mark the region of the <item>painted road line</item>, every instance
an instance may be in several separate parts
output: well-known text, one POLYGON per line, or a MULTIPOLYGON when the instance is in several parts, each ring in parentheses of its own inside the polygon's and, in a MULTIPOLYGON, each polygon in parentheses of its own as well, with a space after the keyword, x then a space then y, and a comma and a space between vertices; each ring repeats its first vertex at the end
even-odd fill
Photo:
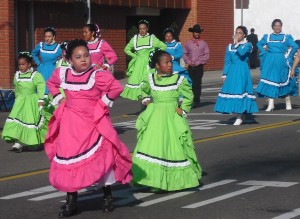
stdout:
POLYGON ((293 210, 293 211, 283 214, 273 218, 271 219, 289 219, 294 218, 300 215, 300 208, 296 209, 293 210))
POLYGON ((219 196, 214 198, 188 205, 181 208, 192 208, 192 209, 200 207, 213 203, 221 201, 227 199, 243 194, 257 190, 262 188, 269 187, 289 187, 298 184, 297 182, 286 182, 268 181, 247 181, 245 182, 237 184, 240 185, 251 185, 251 187, 250 187, 233 192, 219 196))
MULTIPOLYGON (((60 197, 66 196, 66 193, 57 191, 58 190, 54 190, 58 192, 56 192, 49 194, 41 196, 34 198, 28 199, 28 201, 41 201, 50 199, 60 197)), ((91 191, 91 189, 90 191, 87 187, 86 189, 81 189, 83 190, 78 191, 79 194, 84 192, 91 191)))
MULTIPOLYGON (((300 114, 281 114, 265 113, 255 113, 251 115, 262 116, 275 116, 292 117, 300 117, 300 114)), ((209 113, 203 112, 201 113, 188 113, 188 116, 205 116, 209 115, 222 116, 237 116, 233 114, 211 113, 209 113)))
POLYGON ((10 195, 2 197, 0 197, 0 199, 5 199, 5 200, 18 198, 22 197, 35 195, 43 193, 52 192, 57 190, 51 186, 45 186, 47 187, 43 187, 27 191, 23 192, 10 195))
POLYGON ((277 187, 288 187, 293 186, 299 183, 297 182, 286 182, 270 181, 245 181, 247 182, 238 183, 238 185, 242 185, 255 186, 260 186, 277 187))
POLYGON ((160 198, 159 198, 149 201, 144 202, 136 206, 142 207, 146 207, 155 204, 170 200, 188 195, 192 194, 196 192, 209 189, 220 186, 228 184, 237 181, 235 180, 225 180, 218 182, 209 184, 202 187, 193 191, 190 191, 180 192, 170 195, 160 198))
POLYGON ((243 194, 260 189, 266 187, 264 186, 253 186, 240 190, 230 193, 220 196, 210 199, 196 203, 182 207, 183 208, 188 208, 192 209, 207 205, 213 203, 217 202, 230 198, 243 194))
POLYGON ((193 141, 194 144, 203 143, 201 142, 206 142, 214 140, 221 139, 229 137, 237 136, 238 135, 247 134, 255 132, 269 130, 282 127, 289 126, 293 125, 300 124, 300 121, 296 121, 294 122, 286 122, 278 123, 262 126, 260 126, 248 129, 244 129, 237 131, 225 133, 215 136, 197 140, 193 141))
MULTIPOLYGON (((270 130, 276 128, 278 128, 288 126, 299 124, 300 124, 300 121, 284 121, 286 122, 274 123, 262 126, 253 127, 253 128, 239 130, 237 131, 224 133, 219 135, 202 139, 192 141, 195 143, 193 144, 195 144, 203 142, 207 142, 213 140, 221 139, 224 138, 231 137, 243 134, 246 134, 259 131, 270 130)), ((48 168, 47 170, 36 171, 27 173, 14 175, 12 176, 4 177, 0 178, 0 182, 3 181, 15 179, 22 178, 34 175, 45 173, 49 172, 48 168)))
POLYGON ((49 169, 44 169, 46 170, 42 170, 30 172, 21 174, 19 174, 11 176, 4 177, 0 178, 0 182, 3 181, 5 181, 15 179, 22 178, 26 177, 40 174, 47 173, 49 172, 49 169))
MULTIPOLYGON (((145 193, 141 192, 133 193, 133 191, 143 190, 147 187, 144 187, 139 189, 137 188, 133 188, 120 190, 115 192, 113 192, 113 196, 118 198, 122 198, 122 200, 116 201, 114 201, 114 205, 125 205, 149 196, 154 195, 154 193, 149 192, 145 193)), ((103 197, 103 194, 94 194, 96 195, 92 195, 81 197, 78 198, 78 201, 82 201, 94 199, 103 197)))

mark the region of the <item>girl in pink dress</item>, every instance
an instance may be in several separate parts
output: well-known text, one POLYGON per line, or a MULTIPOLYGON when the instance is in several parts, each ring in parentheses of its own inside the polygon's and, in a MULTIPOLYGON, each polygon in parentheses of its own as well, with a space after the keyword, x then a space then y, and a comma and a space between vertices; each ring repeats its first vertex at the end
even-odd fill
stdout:
POLYGON ((97 24, 86 24, 83 28, 83 37, 84 39, 88 44, 89 51, 91 56, 91 60, 94 65, 96 65, 97 68, 105 70, 111 70, 111 66, 115 64, 118 58, 115 52, 112 48, 105 40, 101 39, 100 40, 101 32, 100 34, 100 29, 97 24))
POLYGON ((66 53, 68 60, 72 67, 66 68, 57 68, 47 83, 50 92, 53 96, 53 103, 59 105, 50 121, 48 132, 45 143, 45 149, 50 162, 50 168, 49 179, 51 184, 60 191, 67 192, 66 204, 63 211, 59 215, 59 217, 67 217, 77 213, 77 191, 96 183, 103 185, 104 199, 104 212, 109 212, 113 210, 111 190, 109 185, 119 182, 124 184, 131 181, 131 156, 126 146, 120 140, 110 120, 108 107, 112 106, 114 100, 119 96, 123 89, 119 82, 107 71, 97 69, 91 65, 91 59, 86 41, 81 40, 73 40, 68 44, 66 53), (67 98, 63 98, 59 89, 61 87, 64 91, 67 98))

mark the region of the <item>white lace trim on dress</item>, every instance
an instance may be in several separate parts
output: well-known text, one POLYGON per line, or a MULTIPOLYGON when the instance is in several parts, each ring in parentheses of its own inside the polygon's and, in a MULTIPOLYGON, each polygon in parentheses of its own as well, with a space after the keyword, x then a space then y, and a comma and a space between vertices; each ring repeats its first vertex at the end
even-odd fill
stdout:
POLYGON ((81 156, 74 158, 69 159, 67 160, 58 158, 56 155, 53 160, 57 163, 63 165, 68 165, 80 162, 83 160, 87 159, 93 155, 94 155, 96 151, 100 148, 102 141, 102 136, 101 136, 95 147, 94 147, 86 153, 81 156))
POLYGON ((176 84, 164 86, 159 86, 155 85, 152 75, 153 74, 149 74, 149 82, 152 89, 158 91, 166 91, 177 90, 179 86, 182 82, 184 80, 184 76, 180 76, 177 82, 176 83, 176 84))

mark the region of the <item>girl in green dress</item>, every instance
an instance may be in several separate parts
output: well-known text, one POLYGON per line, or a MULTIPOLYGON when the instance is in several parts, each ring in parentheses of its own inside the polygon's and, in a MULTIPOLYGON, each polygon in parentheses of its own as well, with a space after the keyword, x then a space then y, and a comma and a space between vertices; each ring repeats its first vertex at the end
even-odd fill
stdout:
POLYGON ((19 71, 17 71, 14 78, 15 94, 16 97, 14 105, 5 123, 2 134, 2 138, 7 142, 14 142, 12 149, 18 152, 22 152, 22 144, 34 148, 38 145, 44 142, 47 130, 44 116, 41 115, 41 111, 44 105, 44 101, 43 99, 46 85, 42 75, 31 68, 32 58, 29 52, 20 52, 18 58, 19 71))
POLYGON ((137 119, 136 126, 138 132, 137 137, 138 141, 133 156, 133 182, 139 184, 167 191, 180 190, 198 186, 201 175, 201 168, 197 160, 195 152, 191 132, 186 117, 187 113, 190 111, 193 100, 193 95, 191 87, 186 78, 177 74, 173 74, 171 57, 166 51, 156 51, 151 59, 150 67, 154 68, 152 73, 145 77, 142 86, 142 103, 148 106, 146 109, 137 119), (184 96, 181 106, 178 106, 178 100, 180 96, 184 96), (152 102, 149 101, 152 97, 152 102))
POLYGON ((128 68, 126 73, 128 77, 128 80, 124 90, 121 94, 122 97, 127 98, 133 100, 138 100, 141 96, 142 92, 141 90, 141 86, 144 76, 148 73, 149 67, 148 69, 149 56, 150 52, 157 48, 164 50, 168 47, 154 35, 148 33, 149 22, 145 20, 138 21, 139 34, 134 36, 126 46, 124 50, 126 54, 132 58, 128 65, 128 68))

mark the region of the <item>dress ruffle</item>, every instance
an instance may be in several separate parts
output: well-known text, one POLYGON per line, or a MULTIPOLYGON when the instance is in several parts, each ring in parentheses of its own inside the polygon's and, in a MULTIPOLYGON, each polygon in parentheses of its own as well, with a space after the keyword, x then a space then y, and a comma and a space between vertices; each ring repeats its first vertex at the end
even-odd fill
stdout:
POLYGON ((85 159, 83 159, 78 162, 66 165, 54 161, 54 157, 56 156, 56 146, 64 147, 57 144, 58 139, 60 124, 66 104, 65 102, 58 107, 50 121, 49 126, 49 130, 46 138, 45 147, 46 152, 51 164, 49 176, 50 183, 56 188, 65 192, 74 192, 103 180, 112 169, 114 173, 116 182, 120 182, 124 184, 131 181, 131 157, 129 152, 125 145, 120 140, 109 119, 109 112, 105 104, 100 99, 96 105, 94 112, 94 123, 95 129, 103 139, 100 146, 93 155, 85 159))
POLYGON ((154 103, 148 105, 147 109, 139 116, 136 123, 136 127, 138 131, 138 142, 133 157, 133 171, 134 175, 133 182, 138 184, 145 185, 164 190, 171 191, 179 190, 198 186, 201 175, 201 168, 197 160, 190 131, 186 120, 175 113, 174 108, 176 104, 152 104, 154 103), (162 130, 168 130, 167 133, 158 134, 162 130), (152 136, 151 143, 147 140, 152 136), (140 154, 146 155, 142 159, 140 154), (158 114, 164 114, 159 117, 158 114), (152 138, 154 134, 156 137, 152 138))
POLYGON ((28 146, 35 146, 40 144, 44 142, 46 134, 47 128, 47 122, 45 116, 39 111, 38 106, 38 97, 35 93, 31 95, 23 96, 18 96, 15 101, 13 108, 7 119, 3 129, 2 136, 3 139, 8 142, 15 142, 16 140, 28 146))

